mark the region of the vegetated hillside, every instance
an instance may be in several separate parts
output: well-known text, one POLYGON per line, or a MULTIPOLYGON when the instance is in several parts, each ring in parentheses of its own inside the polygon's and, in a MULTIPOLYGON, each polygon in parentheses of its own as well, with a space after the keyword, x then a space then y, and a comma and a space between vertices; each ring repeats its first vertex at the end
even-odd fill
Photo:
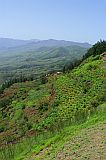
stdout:
POLYGON ((62 70, 63 66, 70 61, 72 62, 73 61, 76 59, 81 59, 83 55, 87 52, 87 48, 85 48, 77 46, 70 46, 64 47, 64 46, 62 47, 43 47, 36 49, 31 49, 33 48, 26 49, 24 46, 23 50, 13 49, 8 50, 0 52, 0 84, 1 84, 7 80, 9 80, 12 78, 20 77, 22 75, 25 77, 29 77, 33 75, 33 77, 37 77, 39 75, 44 74, 51 71, 58 71, 62 70))
MULTIPOLYGON (((16 159, 19 160, 26 159, 30 160, 37 159, 62 159, 62 155, 61 150, 65 148, 63 153, 63 157, 69 158, 73 158, 73 156, 78 159, 76 151, 82 144, 77 143, 77 137, 74 143, 75 148, 73 148, 73 151, 70 151, 71 145, 67 150, 67 144, 64 146, 65 142, 69 144, 68 141, 72 139, 72 137, 77 135, 83 129, 88 128, 92 128, 93 125, 98 125, 99 129, 98 129, 101 133, 101 126, 104 131, 104 123, 106 120, 106 109, 105 111, 106 92, 105 79, 106 75, 105 62, 104 58, 105 53, 103 54, 101 53, 105 51, 103 48, 102 52, 98 53, 97 55, 93 53, 90 57, 86 54, 82 63, 78 67, 74 67, 79 63, 70 64, 69 68, 75 68, 69 71, 67 67, 68 73, 65 69, 65 73, 58 74, 58 73, 48 75, 36 80, 32 81, 28 81, 21 83, 17 83, 13 84, 10 88, 5 89, 3 93, 0 96, 0 131, 1 131, 0 135, 1 141, 0 140, 1 151, 0 155, 1 159, 8 160, 16 159), (99 123, 103 123, 100 126, 99 123)), ((86 152, 83 156, 81 154, 79 159, 86 157, 86 152)), ((101 46, 104 42, 100 42, 101 46)), ((104 141, 104 134, 102 139, 104 141)), ((105 157, 103 152, 103 159, 105 157)), ((84 129, 84 135, 86 132, 84 129)), ((101 156, 101 150, 99 155, 101 156)))

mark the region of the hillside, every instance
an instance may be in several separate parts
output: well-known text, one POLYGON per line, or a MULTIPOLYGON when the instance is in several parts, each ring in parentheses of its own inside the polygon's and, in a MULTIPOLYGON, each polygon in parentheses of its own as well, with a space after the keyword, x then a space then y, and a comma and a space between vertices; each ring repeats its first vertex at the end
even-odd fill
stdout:
POLYGON ((21 40, 6 38, 0 38, 0 50, 4 50, 9 48, 21 46, 26 45, 29 43, 27 40, 21 40))
POLYGON ((77 125, 67 127, 56 135, 55 135, 51 138, 49 138, 45 141, 41 143, 39 147, 35 145, 32 150, 28 153, 24 155, 21 155, 21 158, 18 157, 18 159, 33 160, 58 160, 64 160, 64 159, 68 160, 72 159, 73 160, 75 159, 78 160, 84 159, 97 160, 95 159, 100 160, 100 159, 105 160, 106 154, 106 148, 105 144, 106 136, 106 104, 103 105, 99 107, 101 108, 102 107, 105 109, 101 112, 99 109, 99 114, 96 113, 96 115, 91 117, 86 121, 88 122, 83 123, 80 125, 77 124, 77 125), (104 111, 105 113, 102 112, 104 111))
POLYGON ((81 159, 79 158, 86 159, 96 159, 98 155, 98 157, 104 160, 105 154, 105 134, 106 112, 106 86, 105 82, 106 74, 105 63, 106 65, 105 56, 105 50, 103 46, 106 46, 104 40, 103 42, 99 42, 93 46, 83 58, 83 60, 76 63, 71 63, 68 69, 64 72, 58 73, 58 72, 46 75, 46 76, 31 81, 27 81, 19 83, 15 83, 9 87, 4 89, 0 96, 0 149, 1 147, 0 155, 0 159, 7 160, 24 160, 43 159, 47 160, 58 159, 81 159), (103 48, 96 55, 94 47, 99 48, 103 48), (97 155, 93 155, 94 150, 97 155), (95 146, 92 145, 95 140, 95 146), (92 55, 90 54, 90 50, 92 51, 92 55), (85 152, 82 148, 86 148, 85 152), (83 140, 82 135, 84 135, 84 139, 83 140), (98 135, 98 137, 93 137, 98 135))
MULTIPOLYGON (((31 145, 35 146, 35 149, 38 155, 42 147, 45 148, 47 144, 45 144, 45 136, 49 138, 50 137, 52 138, 54 134, 59 131, 64 127, 76 123, 81 123, 85 121, 87 117, 88 117, 96 112, 98 106, 105 101, 105 79, 106 71, 104 67, 105 60, 100 56, 96 55, 97 56, 92 56, 82 62, 80 66, 71 71, 71 72, 59 75, 58 74, 48 75, 47 81, 49 82, 43 83, 38 80, 31 81, 22 83, 18 83, 14 84, 9 88, 5 90, 3 94, 0 95, 1 121, 0 131, 1 131, 0 135, 1 139, 1 147, 5 147, 6 144, 9 147, 8 154, 4 155, 7 157, 6 159, 11 159, 15 156, 16 157, 21 153, 20 147, 24 152, 24 145, 28 143, 28 150, 32 148, 31 145), (42 144, 42 142, 46 145, 42 146, 39 142, 39 137, 42 144), (16 145, 16 150, 12 148, 16 145), (33 139, 33 135, 34 136, 36 140, 33 139), (36 141, 38 144, 36 147, 36 141), (30 139, 27 137, 32 137, 30 139), (23 141, 20 143, 18 142, 23 141)), ((3 156, 5 152, 4 150, 1 155, 3 156)), ((47 143, 51 143, 51 141, 47 143)))
POLYGON ((26 40, 12 39, 10 38, 0 38, 0 50, 13 49, 17 48, 18 49, 22 48, 20 49, 24 48, 23 47, 27 49, 30 48, 34 49, 44 47, 51 47, 55 46, 56 47, 69 46, 73 46, 73 45, 82 47, 86 48, 90 48, 91 46, 90 44, 86 42, 84 43, 70 41, 60 40, 51 39, 47 40, 36 40, 38 39, 26 40))
POLYGON ((58 71, 62 70, 63 66, 67 63, 71 61, 72 62, 76 59, 81 59, 83 55, 87 52, 87 48, 85 48, 78 46, 68 46, 54 47, 56 46, 48 47, 43 47, 36 49, 35 47, 34 50, 31 46, 31 49, 28 45, 20 49, 19 47, 10 49, 4 51, 0 51, 0 84, 1 84, 7 80, 8 80, 14 77, 14 78, 19 77, 22 75, 26 77, 33 75, 33 77, 37 77, 39 75, 47 73, 51 71, 58 71))

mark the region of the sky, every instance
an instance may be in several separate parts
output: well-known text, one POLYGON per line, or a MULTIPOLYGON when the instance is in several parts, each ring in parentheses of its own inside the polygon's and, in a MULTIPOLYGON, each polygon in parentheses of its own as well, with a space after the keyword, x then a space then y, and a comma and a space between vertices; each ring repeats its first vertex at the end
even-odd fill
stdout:
POLYGON ((99 40, 102 39, 106 40, 106 0, 0 0, 0 37, 5 37, 19 39, 61 39, 81 42, 85 42, 94 43, 99 40))

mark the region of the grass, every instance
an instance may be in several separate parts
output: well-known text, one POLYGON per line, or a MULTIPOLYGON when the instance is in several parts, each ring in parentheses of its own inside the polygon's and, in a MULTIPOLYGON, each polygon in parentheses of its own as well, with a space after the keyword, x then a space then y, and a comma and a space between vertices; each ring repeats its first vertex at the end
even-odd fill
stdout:
MULTIPOLYGON (((79 134, 82 133, 83 130, 86 131, 89 129, 97 127, 99 124, 103 124, 106 123, 106 103, 105 103, 98 108, 100 108, 103 110, 99 110, 96 114, 92 116, 85 122, 81 124, 77 124, 72 126, 69 126, 64 128, 59 132, 55 135, 48 139, 44 140, 41 141, 43 141, 43 145, 41 142, 39 145, 33 146, 33 148, 31 152, 15 159, 15 160, 28 159, 32 160, 34 159, 39 160, 43 159, 47 160, 48 159, 50 160, 55 159, 58 152, 63 149, 65 144, 69 141, 70 141, 79 134)), ((80 143, 77 142, 76 146, 74 146, 73 150, 78 150, 76 149, 80 148, 80 143)))
POLYGON ((59 75, 51 75, 48 79, 48 83, 44 84, 40 84, 35 81, 15 84, 6 90, 2 97, 2 98, 5 103, 5 98, 11 96, 11 101, 3 107, 1 111, 2 131, 4 127, 4 131, 0 136, 2 139, 5 148, 2 148, 1 155, 1 159, 5 160, 20 159, 25 159, 27 156, 32 158, 34 156, 39 158, 41 151, 48 150, 46 155, 50 154, 55 156, 56 152, 63 147, 64 143, 70 139, 78 133, 83 129, 90 126, 94 125, 99 122, 104 120, 104 106, 100 107, 100 112, 99 111, 97 115, 98 106, 105 101, 105 77, 106 71, 102 67, 104 63, 101 59, 97 59, 91 56, 86 60, 78 67, 68 73, 59 75), (5 143, 10 143, 6 146, 5 143), (101 112, 102 107, 103 112, 101 112), (11 143, 15 142, 16 144, 11 143), (51 154, 49 151, 50 148, 51 154))

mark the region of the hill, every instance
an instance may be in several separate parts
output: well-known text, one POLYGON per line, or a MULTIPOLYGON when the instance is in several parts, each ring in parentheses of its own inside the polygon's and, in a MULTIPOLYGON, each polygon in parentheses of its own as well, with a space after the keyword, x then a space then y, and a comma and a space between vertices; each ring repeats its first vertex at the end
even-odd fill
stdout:
POLYGON ((82 47, 86 48, 90 48, 91 46, 90 44, 86 42, 84 43, 75 42, 71 41, 59 40, 52 39, 46 40, 39 40, 35 39, 31 40, 21 40, 17 39, 5 38, 0 38, 0 50, 12 49, 12 48, 16 49, 15 48, 19 49, 17 47, 23 48, 23 47, 28 49, 29 48, 35 49, 36 48, 47 47, 51 47, 56 46, 54 47, 69 46, 73 46, 73 45, 82 47))
POLYGON ((5 51, 1 51, 0 54, 0 84, 14 77, 20 77, 20 75, 29 76, 29 78, 32 74, 35 78, 38 75, 44 74, 49 72, 50 71, 58 71, 62 70, 63 66, 67 63, 71 61, 71 62, 75 60, 76 59, 81 59, 83 55, 87 52, 87 48, 85 48, 77 46, 73 46, 51 47, 42 47, 37 49, 33 48, 34 49, 28 47, 27 45, 27 49, 25 46, 22 48, 15 48, 9 49, 5 51))
POLYGON ((23 40, 19 40, 7 38, 0 38, 0 50, 4 50, 9 48, 16 47, 28 44, 30 42, 23 40))
MULTIPOLYGON (((92 158, 93 154, 92 155, 93 149, 90 148, 89 155, 85 152, 81 152, 81 146, 83 150, 84 146, 88 152, 88 147, 93 147, 93 141, 97 140, 95 144, 99 143, 99 139, 92 139, 92 136, 97 135, 100 131, 100 137, 103 142, 101 145, 104 151, 104 138, 105 133, 104 131, 106 119, 106 96, 105 75, 106 75, 104 54, 92 52, 92 55, 87 53, 82 60, 76 63, 69 64, 75 69, 65 70, 65 73, 55 73, 49 74, 41 78, 42 79, 38 78, 32 81, 27 81, 20 83, 15 83, 9 87, 4 89, 3 93, 0 96, 0 134, 1 142, 0 140, 1 151, 0 156, 1 159, 12 160, 12 159, 19 160, 26 159, 30 160, 37 159, 64 159, 66 156, 66 159, 75 158, 79 159, 84 158, 92 158), (85 137, 83 141, 81 135, 84 133, 85 137), (89 139, 90 143, 86 144, 86 139, 89 139)), ((104 159, 105 155, 100 152, 102 152, 100 146, 95 148, 95 153, 104 159)), ((103 46, 101 51, 104 52, 105 51, 103 46)), ((100 46, 105 43, 100 42, 100 46)))
POLYGON ((106 154, 105 140, 106 138, 106 117, 105 119, 106 113, 106 105, 105 103, 103 108, 103 106, 100 106, 101 109, 105 108, 105 113, 104 113, 99 110, 99 113, 94 116, 90 117, 85 123, 79 124, 75 124, 77 125, 67 127, 60 132, 56 135, 52 135, 54 136, 51 138, 46 139, 46 141, 41 142, 39 147, 36 146, 38 145, 33 146, 33 149, 26 154, 20 157, 19 159, 32 160, 57 160, 62 160, 66 159, 66 160, 70 159, 75 160, 73 159, 79 160, 84 159, 97 160, 95 159, 100 160, 100 159, 105 160, 106 154))

